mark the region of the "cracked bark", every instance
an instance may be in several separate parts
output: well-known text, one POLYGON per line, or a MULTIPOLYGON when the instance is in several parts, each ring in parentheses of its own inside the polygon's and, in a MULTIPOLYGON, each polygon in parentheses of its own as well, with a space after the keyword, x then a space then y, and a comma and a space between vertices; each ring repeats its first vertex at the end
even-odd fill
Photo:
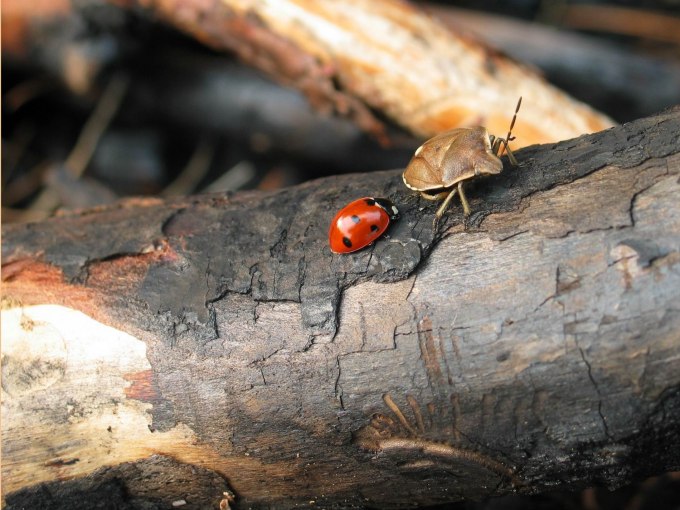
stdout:
POLYGON ((3 227, 3 479, 8 509, 48 500, 53 508, 98 493, 122 504, 162 506, 182 498, 198 507, 216 505, 229 488, 243 507, 346 506, 425 505, 513 492, 533 492, 598 484, 614 487, 651 474, 680 468, 680 201, 680 109, 592 135, 518 151, 519 167, 469 186, 473 214, 465 225, 459 207, 453 207, 438 227, 433 222, 436 206, 403 188, 398 171, 332 177, 277 192, 198 196, 167 201, 145 200, 62 216, 42 223, 3 227), (368 194, 391 197, 403 215, 384 238, 368 249, 348 256, 331 255, 326 245, 327 222, 344 202, 368 194), (151 471, 157 481, 145 488, 138 481, 151 471), (184 481, 176 486, 160 483, 179 473, 184 481))

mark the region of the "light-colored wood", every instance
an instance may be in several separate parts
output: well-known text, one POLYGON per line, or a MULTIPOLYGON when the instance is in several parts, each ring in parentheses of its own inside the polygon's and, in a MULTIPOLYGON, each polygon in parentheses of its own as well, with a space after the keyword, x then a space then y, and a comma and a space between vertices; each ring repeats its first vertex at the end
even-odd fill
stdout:
POLYGON ((371 115, 364 105, 381 112, 424 139, 459 126, 483 125, 493 134, 500 136, 507 131, 517 99, 523 96, 524 105, 516 127, 513 148, 566 139, 612 127, 611 120, 548 84, 533 71, 469 36, 456 35, 414 5, 396 0, 220 0, 214 3, 191 0, 114 0, 121 5, 146 7, 210 46, 233 49, 246 61, 264 70, 277 79, 303 90, 318 106, 331 107, 342 113, 354 115, 367 129, 375 128, 375 120, 366 120, 371 115))
POLYGON ((182 423, 165 432, 153 431, 149 410, 153 405, 147 401, 154 396, 153 378, 144 342, 122 331, 103 324, 74 309, 56 305, 21 307, 7 302, 2 312, 3 416, 2 428, 4 457, 2 467, 4 494, 19 488, 57 479, 67 479, 88 474, 99 468, 146 458, 154 454, 166 455, 186 463, 209 467, 223 474, 237 467, 245 472, 254 468, 253 476, 265 469, 256 459, 247 457, 222 459, 210 448, 202 446, 191 428, 182 423))

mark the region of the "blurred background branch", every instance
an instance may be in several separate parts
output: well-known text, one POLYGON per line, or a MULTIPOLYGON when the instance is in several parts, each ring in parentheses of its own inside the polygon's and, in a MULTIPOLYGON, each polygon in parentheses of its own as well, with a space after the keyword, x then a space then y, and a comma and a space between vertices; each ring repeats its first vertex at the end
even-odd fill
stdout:
MULTIPOLYGON (((551 92, 534 72, 619 122, 648 115, 680 101, 680 59, 675 35, 679 17, 673 3, 659 4, 654 12, 641 5, 550 3, 476 3, 476 12, 463 2, 416 5, 426 9, 435 25, 413 8, 399 2, 345 3, 356 24, 337 28, 354 43, 335 47, 311 26, 301 31, 278 25, 246 2, 213 3, 211 17, 187 17, 186 12, 202 12, 198 2, 183 2, 183 9, 167 9, 164 4, 126 1, 6 0, 3 4, 3 221, 27 221, 41 218, 57 209, 95 205, 123 196, 258 188, 271 189, 324 175, 403 167, 424 136, 459 124, 484 123, 493 130, 506 122, 517 94, 526 96, 516 143, 527 145, 544 140, 554 125, 563 130, 579 106, 556 93, 553 99, 531 100, 526 88, 551 92), (417 57, 418 69, 384 67, 361 71, 359 46, 381 38, 379 29, 372 35, 361 23, 375 24, 380 15, 395 34, 385 55, 405 62, 417 57), (107 102, 107 88, 116 75, 127 76, 126 92, 117 115, 94 134, 85 126, 97 107, 107 102), (95 137, 73 178, 82 185, 63 185, 65 174, 56 169, 70 167, 79 136, 88 132, 95 137), (415 49, 419 36, 435 57, 429 65, 415 49), (426 75, 424 84, 412 89, 413 73, 426 75), (517 66, 492 48, 499 48, 524 65, 517 66), (445 76, 477 76, 468 90, 466 81, 445 76), (449 46, 462 48, 459 57, 450 52, 449 46), (446 26, 453 32, 444 34, 438 27, 446 26), (272 79, 294 88, 279 86, 272 79)), ((317 17, 332 23, 337 11, 328 8, 317 17)), ((579 135, 577 130, 554 136, 560 138, 579 135)))

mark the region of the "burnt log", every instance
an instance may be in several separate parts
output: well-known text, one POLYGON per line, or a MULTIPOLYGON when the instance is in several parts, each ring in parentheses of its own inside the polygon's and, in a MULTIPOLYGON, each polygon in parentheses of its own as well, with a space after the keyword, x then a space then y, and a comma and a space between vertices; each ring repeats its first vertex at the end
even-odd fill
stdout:
POLYGON ((435 220, 437 205, 404 188, 399 170, 325 178, 280 191, 204 195, 164 200, 131 200, 93 210, 73 212, 39 223, 3 226, 2 388, 3 394, 2 476, 7 509, 49 501, 51 508, 73 507, 73 497, 98 498, 105 494, 120 507, 166 508, 168 504, 218 508, 233 503, 224 493, 234 492, 236 507, 386 507, 428 505, 519 492, 527 494, 597 485, 614 487, 680 466, 680 108, 622 126, 555 144, 528 147, 515 153, 520 165, 493 176, 468 186, 472 215, 466 219, 455 202, 439 224, 435 220), (402 216, 376 244, 350 255, 332 255, 327 245, 328 222, 343 204, 365 195, 388 196, 399 208, 402 216))

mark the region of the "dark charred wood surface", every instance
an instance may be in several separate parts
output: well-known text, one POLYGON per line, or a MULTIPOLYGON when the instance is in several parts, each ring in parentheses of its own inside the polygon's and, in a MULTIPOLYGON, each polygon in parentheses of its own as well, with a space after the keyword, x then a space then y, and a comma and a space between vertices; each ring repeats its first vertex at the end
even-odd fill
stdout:
MULTIPOLYGON (((141 200, 62 216, 42 223, 3 227, 4 307, 46 303, 67 305, 144 340, 151 369, 147 393, 127 396, 152 403, 150 426, 157 435, 186 424, 210 453, 200 465, 225 477, 243 507, 310 505, 335 506, 399 506, 426 505, 518 491, 528 493, 598 484, 614 487, 656 473, 680 468, 680 247, 680 110, 676 109, 593 135, 516 152, 520 165, 505 172, 467 187, 473 215, 465 222, 456 201, 439 226, 433 222, 437 204, 425 201, 402 186, 400 170, 327 178, 277 192, 197 196, 169 201, 141 200), (367 195, 390 197, 402 212, 385 237, 367 249, 350 255, 332 255, 327 246, 327 225, 337 210, 352 199, 367 195)), ((4 431, 3 452, 11 445, 12 462, 21 464, 21 440, 4 431)), ((42 486, 24 487, 6 499, 19 507, 42 486)), ((135 470, 121 470, 121 484, 135 484, 135 470)), ((68 490, 74 482, 61 482, 48 490, 68 490)))

